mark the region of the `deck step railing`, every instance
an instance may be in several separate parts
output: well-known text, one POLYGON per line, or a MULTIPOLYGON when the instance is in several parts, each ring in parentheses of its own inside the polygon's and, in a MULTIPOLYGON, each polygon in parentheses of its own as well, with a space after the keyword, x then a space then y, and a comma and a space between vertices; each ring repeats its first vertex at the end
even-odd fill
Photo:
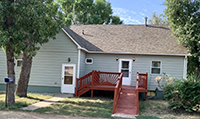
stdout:
POLYGON ((112 112, 114 115, 116 107, 119 99, 122 86, 122 78, 123 74, 122 71, 116 83, 115 89, 114 92, 114 97, 113 106, 113 110, 112 112))
POLYGON ((76 94, 75 92, 74 96, 79 96, 83 94, 89 90, 89 87, 92 83, 92 75, 93 71, 89 73, 80 78, 77 78, 76 81, 76 94))
POLYGON ((142 74, 138 72, 137 71, 137 75, 136 90, 136 114, 139 114, 139 92, 145 92, 145 102, 147 99, 147 90, 148 92, 147 87, 148 73, 142 74))

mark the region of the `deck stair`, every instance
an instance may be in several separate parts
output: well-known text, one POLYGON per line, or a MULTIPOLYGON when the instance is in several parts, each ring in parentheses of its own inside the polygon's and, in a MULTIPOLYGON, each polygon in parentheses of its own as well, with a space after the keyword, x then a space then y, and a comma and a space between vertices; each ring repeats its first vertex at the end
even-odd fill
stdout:
POLYGON ((120 97, 117 105, 115 113, 126 114, 130 115, 134 115, 138 114, 136 112, 137 108, 135 107, 137 107, 136 100, 137 96, 136 98, 136 88, 134 87, 126 86, 122 86, 122 90, 119 97, 120 97))

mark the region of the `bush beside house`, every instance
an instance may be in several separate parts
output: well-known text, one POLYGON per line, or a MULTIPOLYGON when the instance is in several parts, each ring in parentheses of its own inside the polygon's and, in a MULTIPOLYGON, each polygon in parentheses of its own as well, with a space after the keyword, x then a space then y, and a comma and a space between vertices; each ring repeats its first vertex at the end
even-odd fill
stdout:
POLYGON ((187 78, 189 79, 178 79, 173 81, 175 82, 166 85, 164 88, 165 94, 165 99, 169 102, 169 106, 172 110, 176 109, 180 109, 182 108, 189 112, 194 112, 192 111, 200 112, 200 80, 196 78, 192 77, 187 78))

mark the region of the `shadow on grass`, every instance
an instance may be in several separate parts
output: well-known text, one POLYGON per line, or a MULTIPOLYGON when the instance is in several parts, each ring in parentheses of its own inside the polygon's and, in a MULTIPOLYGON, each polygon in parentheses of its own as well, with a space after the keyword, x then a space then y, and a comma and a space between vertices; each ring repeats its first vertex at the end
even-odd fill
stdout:
POLYGON ((112 113, 112 109, 113 101, 111 100, 96 99, 80 98, 68 98, 62 101, 57 102, 48 107, 42 108, 35 110, 35 112, 46 113, 60 114, 69 115, 76 115, 90 117, 103 117, 110 118, 112 113))
POLYGON ((19 108, 28 106, 28 104, 24 102, 16 102, 15 105, 11 106, 9 106, 5 107, 5 102, 1 101, 0 102, 0 110, 22 110, 19 108))
POLYGON ((35 100, 44 101, 43 99, 33 97, 29 96, 26 97, 26 98, 35 100))

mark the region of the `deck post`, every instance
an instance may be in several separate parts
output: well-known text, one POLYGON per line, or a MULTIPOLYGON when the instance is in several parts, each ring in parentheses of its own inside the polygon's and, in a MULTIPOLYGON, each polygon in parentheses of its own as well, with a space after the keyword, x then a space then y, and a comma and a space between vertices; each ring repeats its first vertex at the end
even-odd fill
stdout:
POLYGON ((93 69, 92 74, 92 79, 91 92, 91 98, 93 98, 93 89, 94 79, 95 71, 93 69))
POLYGON ((115 88, 114 93, 114 97, 113 106, 113 110, 112 112, 114 115, 115 111, 116 104, 117 102, 116 103, 117 98, 116 100, 117 96, 117 88, 115 88))
POLYGON ((93 89, 91 89, 91 98, 93 98, 93 89))
POLYGON ((147 92, 145 92, 145 101, 147 101, 147 92))
POLYGON ((136 110, 136 114, 139 114, 139 93, 137 87, 136 89, 136 106, 137 104, 136 110))

